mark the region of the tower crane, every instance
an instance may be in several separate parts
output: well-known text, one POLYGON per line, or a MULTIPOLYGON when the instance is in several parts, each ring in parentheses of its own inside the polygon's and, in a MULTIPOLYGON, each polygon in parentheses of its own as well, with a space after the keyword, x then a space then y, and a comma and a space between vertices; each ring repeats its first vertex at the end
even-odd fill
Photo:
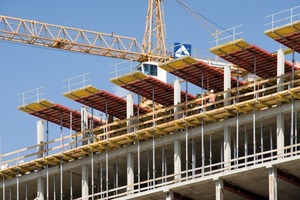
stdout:
POLYGON ((142 45, 139 44, 135 38, 105 33, 98 32, 51 24, 35 21, 6 16, 0 16, 0 39, 5 41, 25 44, 58 49, 76 52, 86 53, 96 55, 129 60, 141 62, 141 63, 149 61, 161 62, 166 59, 165 35, 163 23, 162 9, 161 5, 163 0, 148 0, 148 10, 146 18, 146 26, 142 45))

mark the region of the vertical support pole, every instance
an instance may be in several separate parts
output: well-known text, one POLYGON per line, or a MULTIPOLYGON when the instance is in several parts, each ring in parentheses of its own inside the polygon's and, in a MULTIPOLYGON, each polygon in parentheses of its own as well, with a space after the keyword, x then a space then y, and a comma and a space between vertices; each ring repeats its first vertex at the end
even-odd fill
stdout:
POLYGON ((38 177, 37 184, 37 199, 40 200, 44 200, 44 178, 42 177, 38 177))
POLYGON ((3 195, 2 194, 3 198, 1 199, 5 200, 5 188, 6 190, 5 185, 6 187, 5 183, 5 179, 3 175, 2 179, 2 183, 3 195))
POLYGON ((216 196, 216 200, 223 200, 224 198, 224 189, 223 180, 222 180, 218 178, 214 180, 215 182, 215 188, 216 196))
POLYGON ((277 169, 273 167, 269 167, 269 200, 277 200, 277 169))
POLYGON ((127 190, 128 194, 133 193, 134 189, 134 160, 133 153, 129 152, 127 154, 127 190))
POLYGON ((230 159, 231 161, 231 131, 229 127, 227 126, 229 125, 225 125, 224 128, 224 166, 225 170, 230 170, 231 164, 230 159))
MULTIPOLYGON (((181 178, 181 144, 179 140, 175 140, 174 143, 174 168, 175 180, 181 178)), ((174 104, 175 106, 181 103, 181 93, 180 84, 179 80, 175 80, 174 83, 174 104)), ((174 108, 174 113, 176 113, 180 111, 181 110, 179 106, 178 106, 174 108)), ((175 114, 174 119, 177 119, 181 116, 177 114, 175 114)))
POLYGON ((82 175, 81 179, 82 179, 81 181, 82 185, 81 183, 82 191, 82 199, 84 200, 88 200, 89 191, 88 180, 88 167, 87 165, 83 165, 82 168, 82 175))
POLYGON ((71 169, 70 174, 70 199, 73 199, 73 172, 71 169))
POLYGON ((196 147, 195 143, 195 139, 193 137, 192 140, 192 173, 193 179, 194 177, 196 173, 195 174, 196 162, 196 150, 195 145, 196 147))
POLYGON ((248 140, 247 127, 248 126, 244 125, 244 148, 245 156, 244 154, 245 158, 245 166, 247 166, 248 158, 248 140))

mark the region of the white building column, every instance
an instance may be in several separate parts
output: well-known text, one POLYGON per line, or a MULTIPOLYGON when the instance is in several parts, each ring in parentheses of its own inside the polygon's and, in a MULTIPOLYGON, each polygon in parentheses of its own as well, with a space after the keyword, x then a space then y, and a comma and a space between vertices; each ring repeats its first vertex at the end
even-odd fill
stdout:
MULTIPOLYGON (((133 187, 134 181, 134 161, 133 154, 129 152, 127 155, 127 191, 129 192, 134 190, 134 185, 133 187)), ((127 101, 127 119, 134 116, 133 100, 133 96, 132 94, 128 94, 126 97, 127 101)), ((131 129, 129 126, 133 125, 133 122, 129 120, 127 122, 127 126, 130 128, 127 128, 127 131, 128 133, 133 131, 134 130, 131 126, 131 129)))
MULTIPOLYGON (((283 151, 284 145, 284 114, 281 113, 281 110, 278 110, 277 119, 277 150, 278 148, 277 154, 279 155, 283 155, 284 153, 284 149, 283 151)), ((279 77, 277 80, 277 85, 284 83, 284 78, 283 76, 285 72, 284 61, 285 61, 283 49, 279 49, 277 52, 277 76, 279 77)), ((284 90, 284 86, 280 86, 277 88, 277 92, 284 90)))
MULTIPOLYGON (((127 119, 131 118, 132 117, 134 116, 133 100, 133 96, 132 94, 128 94, 126 97, 127 102, 126 100, 127 113, 126 116, 127 114, 127 119)), ((129 126, 133 125, 133 122, 129 120, 127 122, 127 126, 129 127, 129 126)), ((127 130, 128 133, 133 131, 133 128, 129 128, 127 130)))
POLYGON ((174 200, 174 193, 172 191, 168 191, 166 194, 166 200, 174 200))
POLYGON ((217 200, 223 200, 224 198, 224 187, 223 180, 222 180, 218 178, 214 180, 215 182, 216 199, 217 200))
MULTIPOLYGON (((230 66, 224 66, 224 91, 230 90, 231 88, 231 70, 230 66)), ((226 101, 226 99, 230 98, 230 94, 231 96, 230 92, 225 92, 224 95, 224 106, 226 106, 230 105, 230 101, 226 101)))
MULTIPOLYGON (((44 122, 46 122, 42 120, 38 120, 37 123, 37 145, 41 145, 39 146, 38 146, 37 150, 39 153, 37 155, 38 158, 42 158, 43 157, 44 143, 44 122)), ((40 200, 44 200, 44 178, 42 177, 38 177, 37 182, 37 199, 40 200)))
MULTIPOLYGON (((175 140, 174 143, 174 174, 178 174, 173 178, 178 179, 182 178, 181 177, 180 172, 181 174, 181 144, 180 140, 175 140)), ((177 105, 181 103, 181 89, 179 80, 175 80, 174 83, 174 105, 177 105)), ((182 109, 179 107, 175 107, 174 109, 174 113, 178 112, 182 109)), ((181 115, 176 115, 175 114, 174 119, 176 119, 180 118, 181 115)))
POLYGON ((43 177, 38 177, 37 184, 37 200, 44 200, 44 190, 45 192, 44 188, 45 182, 43 177))
POLYGON ((88 167, 89 166, 86 165, 82 166, 82 174, 81 172, 82 178, 81 176, 82 181, 81 179, 82 185, 81 183, 82 187, 82 198, 83 200, 87 200, 89 199, 88 197, 89 193, 88 178, 88 167))
MULTIPOLYGON (((284 83, 284 78, 283 76, 285 72, 285 62, 284 64, 285 60, 284 53, 282 49, 279 49, 277 52, 277 77, 278 77, 277 81, 277 85, 279 85, 283 83, 284 83)), ((278 93, 279 92, 283 90, 284 90, 284 86, 281 86, 277 88, 278 93)))
POLYGON ((44 143, 44 120, 38 120, 37 123, 37 145, 41 145, 39 146, 38 146, 37 150, 39 153, 37 155, 38 159, 39 158, 43 157, 44 143))
POLYGON ((231 165, 231 161, 230 163, 231 157, 231 131, 230 127, 227 126, 229 125, 224 124, 224 167, 225 169, 228 168, 228 171, 231 165))
MULTIPOLYGON (((231 163, 229 162, 231 159, 231 134, 230 129, 227 124, 224 124, 224 164, 225 162, 224 167, 226 168, 231 166, 231 163)), ((230 90, 231 88, 231 70, 230 66, 224 66, 224 91, 230 90)), ((230 100, 226 100, 231 97, 230 94, 231 96, 230 92, 225 92, 224 95, 224 106, 226 106, 230 105, 230 100)))
POLYGON ((284 146, 284 114, 280 112, 280 108, 278 111, 277 118, 277 129, 276 134, 277 132, 276 136, 277 140, 277 155, 284 155, 284 148, 283 150, 284 146))
POLYGON ((277 169, 271 166, 270 168, 269 166, 269 176, 268 174, 269 178, 269 200, 277 200, 277 169))
MULTIPOLYGON (((88 113, 87 108, 83 106, 81 109, 81 131, 83 132, 87 130, 88 130, 89 126, 88 128, 88 113)), ((88 134, 86 133, 82 135, 82 139, 84 139, 86 140, 82 141, 82 145, 84 145, 88 143, 88 140, 86 138, 88 137, 88 134)))
POLYGON ((128 192, 132 191, 133 193, 134 187, 134 162, 133 153, 129 152, 127 155, 127 192, 128 192))

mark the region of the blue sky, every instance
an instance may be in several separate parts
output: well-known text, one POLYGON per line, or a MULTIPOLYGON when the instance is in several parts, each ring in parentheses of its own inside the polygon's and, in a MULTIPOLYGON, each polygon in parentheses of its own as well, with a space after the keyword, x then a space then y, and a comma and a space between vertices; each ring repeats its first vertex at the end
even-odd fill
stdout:
MULTIPOLYGON (((67 85, 63 80, 86 73, 88 73, 89 83, 100 89, 115 93, 116 88, 110 81, 112 69, 112 65, 124 61, 122 60, 90 55, 29 46, 0 41, 0 52, 1 60, 0 67, 1 113, 0 122, 1 152, 4 153, 36 144, 36 118, 22 112, 16 108, 22 103, 18 101, 22 98, 17 94, 39 87, 44 87, 41 92, 45 93, 42 97, 48 100, 71 108, 76 110, 80 108, 79 104, 73 102, 62 95, 66 90, 62 87, 67 85)), ((49 1, 31 0, 0 0, 0 15, 9 16, 54 24, 106 33, 113 33, 136 38, 141 45, 145 26, 147 6, 147 0, 111 0, 107 1, 95 0, 82 1, 74 0, 66 0, 62 1, 56 0, 49 1)), ((263 34, 269 28, 264 25, 271 20, 264 17, 299 5, 299 0, 253 0, 249 1, 231 0, 226 1, 196 0, 185 0, 196 11, 224 28, 228 28, 242 24, 242 36, 247 42, 258 45, 270 52, 277 51, 278 44, 263 34)), ((175 42, 186 42, 191 44, 193 49, 197 49, 207 56, 209 48, 213 47, 213 39, 205 29, 198 23, 174 0, 164 0, 164 10, 166 25, 166 42, 169 47, 175 42)), ((59 126, 52 126, 49 133, 53 139, 59 137, 59 126)))

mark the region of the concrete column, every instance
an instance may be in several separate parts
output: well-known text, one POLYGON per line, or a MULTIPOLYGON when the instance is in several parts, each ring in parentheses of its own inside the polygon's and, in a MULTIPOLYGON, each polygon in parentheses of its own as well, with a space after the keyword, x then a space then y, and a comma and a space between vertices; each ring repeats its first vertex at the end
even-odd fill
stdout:
POLYGON ((216 200, 223 200, 224 198, 224 189, 223 180, 220 179, 216 179, 215 181, 215 185, 216 191, 215 189, 216 193, 216 200))
POLYGON ((230 128, 226 125, 224 123, 224 167, 225 169, 230 167, 231 165, 231 161, 230 163, 231 157, 231 132, 230 128))
MULTIPOLYGON (((230 66, 224 66, 224 91, 226 91, 230 89, 231 89, 231 71, 230 66)), ((226 106, 230 105, 230 101, 226 101, 226 99, 230 98, 231 95, 230 92, 225 92, 224 95, 224 106, 226 106)))
POLYGON ((89 166, 86 165, 82 166, 82 178, 81 176, 82 181, 81 179, 82 185, 81 183, 82 187, 82 199, 84 200, 88 200, 89 191, 88 178, 88 167, 89 166))
POLYGON ((181 173, 181 144, 179 140, 175 140, 174 143, 174 173, 179 175, 175 175, 175 179, 180 179, 181 177, 182 176, 178 173, 181 173))
MULTIPOLYGON (((127 119, 134 116, 133 101, 133 96, 132 94, 128 94, 126 97, 127 101, 127 119)), ((129 128, 127 128, 127 131, 128 133, 133 131, 135 129, 131 128, 129 126, 133 125, 133 122, 129 120, 127 121, 127 125, 129 128)))
POLYGON ((40 145, 37 147, 37 151, 40 153, 37 154, 37 158, 39 158, 43 157, 44 141, 44 121, 42 120, 38 120, 37 123, 37 145, 40 145))
MULTIPOLYGON (((177 105, 181 103, 181 88, 179 80, 175 80, 174 83, 174 105, 177 105)), ((176 107, 175 109, 174 107, 174 113, 181 111, 181 108, 180 107, 176 107)), ((177 119, 181 116, 179 115, 175 115, 175 119, 177 119)))
MULTIPOLYGON (((175 140, 174 143, 174 173, 177 174, 181 173, 181 144, 179 140, 175 140)), ((179 80, 175 80, 174 83, 174 105, 177 105, 181 103, 181 89, 179 80)), ((180 111, 182 109, 179 107, 177 107, 173 109, 175 113, 180 111)), ((181 175, 175 175, 175 179, 180 179, 181 177, 181 175)), ((174 119, 179 119, 180 117, 180 115, 176 115, 175 114, 174 119)))
MULTIPOLYGON (((82 107, 81 110, 81 131, 83 132, 87 130, 88 130, 88 112, 86 107, 82 107)), ((84 135, 83 133, 82 139, 86 139, 88 136, 88 135, 86 132, 84 135)), ((84 145, 88 143, 88 140, 84 140, 83 142, 82 140, 82 145, 84 145)))
POLYGON ((38 177, 37 184, 37 199, 40 200, 44 200, 44 178, 42 177, 38 177))
POLYGON ((277 155, 283 155, 284 153, 284 148, 283 150, 284 146, 284 114, 279 110, 278 109, 277 120, 277 135, 276 133, 277 141, 277 155))
POLYGON ((134 190, 134 185, 133 187, 134 181, 134 162, 133 153, 128 153, 127 156, 127 191, 129 192, 134 190))
POLYGON ((269 200, 277 200, 277 169, 273 167, 270 167, 269 170, 269 200))
MULTIPOLYGON (((284 63, 285 61, 283 49, 279 49, 277 52, 277 75, 279 78, 277 80, 277 85, 279 85, 283 83, 284 83, 284 78, 283 76, 285 72, 285 63, 284 63)), ((283 88, 285 87, 281 86, 277 88, 277 91, 279 92, 281 91, 285 89, 283 88)))
POLYGON ((174 200, 174 193, 170 191, 169 190, 166 194, 166 200, 174 200))

